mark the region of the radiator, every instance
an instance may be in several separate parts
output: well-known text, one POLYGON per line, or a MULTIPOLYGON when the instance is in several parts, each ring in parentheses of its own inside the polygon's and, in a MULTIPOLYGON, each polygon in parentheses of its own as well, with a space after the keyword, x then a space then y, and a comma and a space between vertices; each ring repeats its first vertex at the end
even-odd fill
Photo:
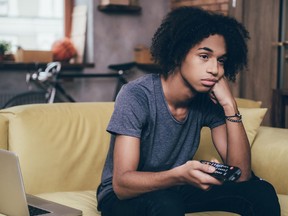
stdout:
POLYGON ((2 108, 6 103, 6 102, 18 94, 16 93, 1 93, 0 96, 0 108, 2 108))
POLYGON ((46 97, 46 93, 42 91, 28 91, 30 92, 26 92, 14 94, 8 93, 10 94, 0 94, 0 108, 5 108, 13 106, 28 104, 42 103, 46 103, 47 102, 46 97))

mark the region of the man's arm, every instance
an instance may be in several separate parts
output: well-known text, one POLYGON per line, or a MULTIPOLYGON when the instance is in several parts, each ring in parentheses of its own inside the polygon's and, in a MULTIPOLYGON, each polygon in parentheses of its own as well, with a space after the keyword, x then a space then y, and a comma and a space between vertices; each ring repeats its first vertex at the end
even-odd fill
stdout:
POLYGON ((145 172, 137 171, 140 157, 140 142, 139 138, 121 135, 116 136, 114 151, 113 178, 113 189, 119 199, 125 199, 137 196, 144 193, 183 184, 191 184, 206 191, 213 185, 218 185, 222 183, 207 173, 212 173, 215 171, 214 167, 204 164, 202 164, 198 161, 190 161, 180 166, 170 170, 158 172, 145 172))
POLYGON ((222 125, 218 127, 212 129, 212 137, 214 144, 222 159, 226 164, 236 166, 240 168, 242 172, 241 176, 237 181, 244 181, 249 179, 251 175, 251 155, 250 146, 245 132, 240 125, 236 126, 229 126, 230 122, 227 122, 227 125, 222 125))
MULTIPOLYGON (((242 170, 242 174, 238 181, 243 181, 248 180, 251 176, 251 150, 247 136, 242 122, 234 121, 230 121, 226 119, 226 124, 212 129, 212 135, 213 141, 215 146, 222 158, 225 163, 229 165, 237 166, 242 170)), ((217 100, 218 103, 222 106, 224 110, 225 116, 234 116, 238 111, 237 105, 233 96, 232 95, 227 82, 225 78, 223 78, 215 86, 213 90, 213 94, 217 100)), ((239 120, 239 117, 232 117, 232 120, 239 120)))

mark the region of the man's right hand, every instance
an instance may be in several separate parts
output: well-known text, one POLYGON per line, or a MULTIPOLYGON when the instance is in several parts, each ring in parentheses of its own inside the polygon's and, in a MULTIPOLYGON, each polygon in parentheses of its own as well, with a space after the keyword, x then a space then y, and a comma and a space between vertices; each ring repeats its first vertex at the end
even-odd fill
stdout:
POLYGON ((201 162, 194 160, 190 160, 192 161, 188 161, 184 164, 183 165, 176 168, 174 169, 180 169, 178 170, 181 176, 181 178, 184 184, 189 184, 199 188, 203 190, 208 190, 214 185, 222 185, 220 184, 224 183, 210 175, 209 174, 209 173, 213 173, 216 169, 214 167, 207 164, 202 164, 201 162))

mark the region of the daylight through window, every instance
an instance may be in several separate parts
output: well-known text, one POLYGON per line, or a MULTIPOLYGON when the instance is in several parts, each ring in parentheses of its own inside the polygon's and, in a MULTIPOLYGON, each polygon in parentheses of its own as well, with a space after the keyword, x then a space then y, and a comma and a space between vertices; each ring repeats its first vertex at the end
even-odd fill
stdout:
POLYGON ((16 51, 18 45, 24 49, 50 50, 53 43, 57 40, 64 37, 64 0, 0 0, 0 41, 4 40, 12 43, 12 51, 16 51))

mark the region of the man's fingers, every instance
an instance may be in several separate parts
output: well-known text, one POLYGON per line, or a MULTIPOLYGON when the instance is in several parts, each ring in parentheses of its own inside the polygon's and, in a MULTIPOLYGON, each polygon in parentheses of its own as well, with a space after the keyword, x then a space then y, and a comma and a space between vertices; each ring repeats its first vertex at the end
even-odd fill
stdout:
POLYGON ((209 190, 211 185, 220 185, 223 183, 214 177, 210 175, 211 173, 215 172, 215 167, 214 167, 210 165, 201 163, 200 161, 188 161, 186 164, 186 166, 191 167, 190 173, 191 181, 192 182, 200 188, 204 190, 209 190))
POLYGON ((211 100, 216 104, 217 104, 217 99, 213 91, 212 90, 209 94, 211 100))
POLYGON ((201 170, 204 172, 208 173, 212 173, 215 172, 215 167, 212 166, 207 164, 201 164, 202 166, 201 170))
POLYGON ((213 158, 212 157, 211 162, 220 163, 218 160, 219 159, 213 158))

